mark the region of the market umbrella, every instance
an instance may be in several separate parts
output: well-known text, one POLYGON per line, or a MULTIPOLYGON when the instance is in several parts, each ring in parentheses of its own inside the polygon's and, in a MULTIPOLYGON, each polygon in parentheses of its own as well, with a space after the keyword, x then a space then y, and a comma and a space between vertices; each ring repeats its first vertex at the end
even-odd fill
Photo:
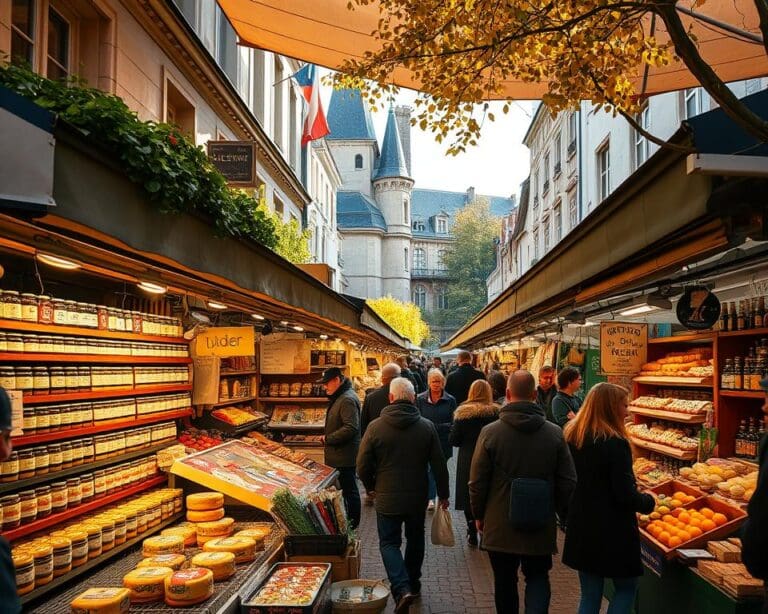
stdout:
MULTIPOLYGON (((378 3, 374 0, 368 5, 347 9, 348 0, 219 0, 220 5, 236 30, 241 43, 333 69, 339 69, 347 58, 360 58, 365 51, 375 51, 381 47, 375 34, 380 16, 378 3)), ((695 19, 688 14, 682 14, 684 25, 691 25, 703 58, 725 82, 768 75, 768 57, 760 39, 759 20, 753 0, 710 0, 694 10, 700 16, 695 19)), ((641 91, 651 94, 697 86, 698 82, 682 62, 674 62, 665 67, 648 69, 639 65, 635 78, 641 91)), ((536 83, 511 80, 505 82, 501 93, 488 97, 506 99, 539 99, 547 90, 546 82, 536 83)), ((401 67, 391 76, 394 84, 418 90, 419 84, 408 70, 401 67)), ((658 18, 652 26, 658 40, 663 41, 667 38, 663 23, 658 18)))

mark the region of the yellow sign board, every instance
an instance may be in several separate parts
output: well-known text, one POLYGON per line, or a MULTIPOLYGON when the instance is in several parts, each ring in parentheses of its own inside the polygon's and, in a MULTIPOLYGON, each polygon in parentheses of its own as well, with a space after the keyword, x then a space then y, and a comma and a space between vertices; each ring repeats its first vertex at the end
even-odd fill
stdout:
POLYGON ((602 375, 635 375, 641 371, 641 366, 647 362, 648 325, 625 322, 618 322, 611 321, 601 323, 600 338, 600 363, 602 375))
POLYGON ((253 326, 244 326, 242 327, 231 327, 209 328, 196 336, 194 356, 215 356, 219 357, 250 356, 255 356, 255 335, 253 326))

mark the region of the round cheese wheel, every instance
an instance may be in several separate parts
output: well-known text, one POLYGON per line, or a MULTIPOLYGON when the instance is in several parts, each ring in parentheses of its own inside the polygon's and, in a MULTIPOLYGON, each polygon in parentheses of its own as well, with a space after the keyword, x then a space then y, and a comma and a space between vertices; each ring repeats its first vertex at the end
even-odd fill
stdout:
POLYGON ((243 537, 226 537, 224 538, 215 538, 204 544, 203 549, 207 552, 230 552, 234 554, 236 563, 243 563, 255 560, 256 546, 254 539, 243 537))
POLYGON ((106 587, 102 588, 91 588, 82 593, 71 602, 71 614, 126 614, 130 608, 130 590, 123 587, 106 587))
POLYGON ((235 521, 232 518, 226 517, 219 520, 207 522, 201 522, 196 525, 196 531, 198 536, 208 537, 211 536, 229 536, 233 529, 235 521))
POLYGON ((184 538, 179 535, 160 535, 145 539, 143 543, 143 556, 146 557, 162 554, 177 553, 181 554, 184 550, 184 538))
POLYGON ((218 520, 223 518, 225 514, 224 508, 217 508, 219 509, 201 511, 189 510, 187 512, 186 517, 189 522, 196 523, 206 522, 218 520))
POLYGON ((191 562, 194 567, 202 567, 212 570, 214 582, 226 579, 234 575, 236 571, 235 564, 235 555, 230 552, 203 552, 196 555, 192 558, 191 562))
POLYGON ((188 495, 186 501, 187 509, 190 510, 200 511, 213 510, 224 507, 224 495, 217 492, 202 492, 188 495))
POLYGON ((190 547, 195 546, 196 543, 197 531, 195 527, 191 525, 187 525, 183 526, 177 526, 165 529, 161 531, 161 535, 180 535, 184 540, 184 547, 190 547))
POLYGON ((165 603, 171 606, 184 606, 199 603, 209 598, 213 593, 213 574, 210 569, 200 568, 192 568, 178 571, 165 578, 165 603))
POLYGON ((137 568, 146 567, 167 567, 172 569, 175 571, 186 567, 187 561, 186 557, 182 554, 170 553, 172 554, 162 554, 144 558, 137 564, 137 568))
POLYGON ((247 537, 254 540, 256 544, 256 550, 260 551, 264 550, 266 536, 264 532, 260 529, 244 529, 246 530, 239 531, 234 534, 235 537, 247 537))
POLYGON ((123 577, 123 585, 131 591, 130 599, 132 603, 141 603, 159 601, 163 600, 164 596, 164 579, 174 573, 173 569, 169 567, 141 567, 131 571, 123 577))

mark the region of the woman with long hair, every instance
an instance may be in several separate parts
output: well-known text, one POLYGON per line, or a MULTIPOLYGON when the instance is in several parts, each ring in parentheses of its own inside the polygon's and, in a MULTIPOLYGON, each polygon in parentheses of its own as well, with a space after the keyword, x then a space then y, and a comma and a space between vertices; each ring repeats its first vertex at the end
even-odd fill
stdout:
POLYGON ((599 383, 591 389, 577 415, 566 424, 564 434, 575 463, 578 479, 569 511, 562 561, 579 572, 581 592, 578 614, 599 614, 605 579, 611 579, 615 590, 607 614, 627 614, 632 611, 639 580, 643 573, 640 551, 640 540, 636 513, 650 513, 654 508, 655 502, 652 496, 638 491, 633 472, 631 451, 625 424, 628 413, 629 398, 627 389, 611 383, 599 383))
POLYGON ((494 403, 493 391, 490 384, 484 380, 475 380, 470 387, 467 401, 461 404, 454 413, 454 421, 450 432, 449 441, 450 445, 459 448, 457 459, 455 499, 455 509, 464 511, 467 522, 467 542, 472 546, 478 546, 477 530, 469 502, 468 485, 472 458, 477 440, 483 427, 498 419, 499 406, 494 403))

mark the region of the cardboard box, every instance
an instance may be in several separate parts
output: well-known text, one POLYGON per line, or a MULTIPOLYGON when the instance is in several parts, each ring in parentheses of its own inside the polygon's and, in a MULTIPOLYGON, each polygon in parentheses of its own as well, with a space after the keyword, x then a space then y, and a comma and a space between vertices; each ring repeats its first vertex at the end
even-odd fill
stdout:
POLYGON ((340 556, 324 555, 294 555, 286 557, 288 562, 326 562, 332 564, 332 582, 355 579, 360 577, 361 562, 360 549, 360 540, 350 543, 345 554, 340 556))

